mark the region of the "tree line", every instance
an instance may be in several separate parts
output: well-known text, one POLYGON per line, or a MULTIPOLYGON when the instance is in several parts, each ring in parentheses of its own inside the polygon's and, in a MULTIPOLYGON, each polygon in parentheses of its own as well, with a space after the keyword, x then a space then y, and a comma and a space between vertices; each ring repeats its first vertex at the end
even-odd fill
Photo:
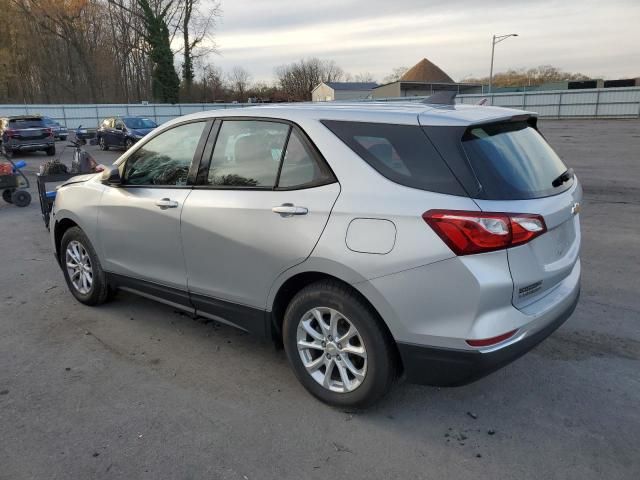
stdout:
MULTIPOLYGON (((496 73, 493 77, 493 87, 500 87, 538 86, 545 83, 578 80, 588 80, 590 77, 581 73, 566 72, 556 67, 549 65, 542 65, 532 68, 510 69, 505 72, 496 73)), ((487 84, 489 83, 489 76, 484 77, 467 77, 460 82, 487 84)))
POLYGON ((145 100, 175 103, 182 98, 188 100, 195 82, 196 64, 214 50, 213 33, 215 22, 220 13, 219 4, 205 0, 0 0, 3 20, 0 24, 0 102, 5 103, 131 103, 145 100), (176 69, 176 63, 181 64, 180 75, 176 69))
MULTIPOLYGON (((3 21, 0 22, 0 103, 137 103, 143 101, 169 103, 186 102, 275 101, 310 101, 312 89, 321 82, 342 81, 373 82, 375 76, 366 72, 351 75, 330 59, 306 58, 274 68, 275 82, 254 82, 250 72, 241 65, 226 72, 211 62, 216 52, 214 34, 216 22, 222 14, 218 0, 0 0, 3 21)), ((535 85, 550 81, 588 78, 582 74, 568 73, 551 66, 542 66, 531 69, 512 70, 494 75, 494 86, 535 85)), ((399 79, 408 68, 397 67, 381 80, 386 83, 399 79)), ((469 78, 462 81, 488 83, 488 78, 469 78)))

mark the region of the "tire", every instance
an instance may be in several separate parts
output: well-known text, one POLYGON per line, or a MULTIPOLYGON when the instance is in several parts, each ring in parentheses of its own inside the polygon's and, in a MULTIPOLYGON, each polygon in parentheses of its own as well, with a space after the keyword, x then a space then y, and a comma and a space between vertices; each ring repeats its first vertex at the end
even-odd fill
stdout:
POLYGON ((12 202, 13 204, 12 195, 15 190, 11 189, 4 189, 2 193, 2 197, 4 201, 11 204, 12 202))
POLYGON ((125 144, 125 150, 128 150, 133 146, 134 142, 130 139, 126 139, 125 144))
POLYGON ((45 150, 46 154, 49 156, 53 156, 56 154, 56 150, 55 145, 53 145, 45 150))
POLYGON ((62 135, 64 136, 60 136, 60 140, 62 141, 66 141, 67 139, 67 135, 62 135))
POLYGON ((283 326, 284 347, 289 361, 297 378, 312 395, 329 405, 345 408, 364 408, 376 402, 390 390, 398 374, 398 357, 393 341, 378 315, 354 289, 337 281, 325 280, 306 286, 294 297, 286 309, 283 326), (336 331, 339 337, 317 334, 321 331, 328 332, 320 326, 316 312, 320 313, 326 327, 331 323, 330 318, 338 318, 336 331), (299 350, 298 341, 313 343, 315 347, 299 350), (351 327, 355 327, 356 335, 344 341, 346 330, 352 331, 351 327), (321 365, 311 374, 303 362, 303 355, 308 366, 321 365), (315 331, 315 338, 309 334, 309 327, 315 331), (347 349, 360 352, 356 354, 347 353, 347 349), (329 381, 329 388, 320 383, 329 381), (353 372, 363 375, 359 380, 353 372), (327 381, 327 372, 330 368, 331 373, 327 381), (343 374, 348 375, 345 382, 343 374), (303 328, 303 321, 308 327, 303 328), (326 362, 333 362, 332 366, 326 362), (338 342, 340 336, 342 343, 338 342))
POLYGON ((81 303, 91 306, 100 305, 109 299, 109 288, 106 277, 96 253, 86 234, 78 227, 72 227, 65 232, 62 238, 60 250, 60 261, 67 286, 75 298, 81 303), (69 268, 69 264, 76 265, 83 264, 85 273, 89 268, 91 275, 91 282, 88 288, 83 288, 88 284, 82 282, 82 269, 69 268), (79 275, 72 280, 70 271, 76 271, 81 270, 79 275))
POLYGON ((31 196, 28 191, 22 190, 15 190, 12 194, 11 199, 13 204, 19 207, 24 207, 28 206, 31 202, 31 196))
POLYGON ((100 149, 104 151, 108 151, 109 149, 109 147, 106 142, 104 137, 102 135, 99 139, 99 145, 100 149))

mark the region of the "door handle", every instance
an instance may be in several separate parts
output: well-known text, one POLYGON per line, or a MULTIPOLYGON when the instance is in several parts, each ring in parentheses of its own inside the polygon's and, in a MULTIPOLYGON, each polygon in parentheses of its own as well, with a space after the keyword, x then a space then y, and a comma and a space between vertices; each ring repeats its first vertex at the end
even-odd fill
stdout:
POLYGON ((285 203, 281 205, 273 207, 272 210, 275 213, 279 214, 283 217, 288 217, 296 215, 305 215, 308 213, 308 209, 305 207, 300 207, 290 203, 285 203))
POLYGON ((176 208, 178 207, 178 202, 176 201, 172 201, 171 199, 167 198, 163 198, 163 199, 156 201, 156 206, 160 207, 161 209, 176 208))

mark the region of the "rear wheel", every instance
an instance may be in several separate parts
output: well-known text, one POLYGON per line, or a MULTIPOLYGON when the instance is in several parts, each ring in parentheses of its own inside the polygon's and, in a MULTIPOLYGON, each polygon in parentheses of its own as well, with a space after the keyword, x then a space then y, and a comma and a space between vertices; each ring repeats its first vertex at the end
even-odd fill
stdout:
POLYGON ((53 156, 56 154, 56 150, 55 145, 50 147, 45 150, 47 155, 49 156, 53 156))
POLYGON ((67 135, 61 135, 60 138, 61 141, 66 141, 67 139, 67 135))
POLYGON ((99 145, 101 150, 106 151, 109 149, 109 148, 105 140, 104 136, 101 136, 99 140, 99 145))
POLYGON ((127 139, 125 142, 125 149, 128 150, 132 147, 134 142, 130 139, 127 139))
POLYGON ((334 406, 360 408, 370 405, 382 397, 390 390, 397 375, 397 359, 392 340, 375 312, 352 288, 336 281, 327 280, 315 283, 301 290, 293 299, 286 310, 283 328, 285 350, 297 378, 310 393, 324 402, 334 406))
POLYGON ((79 227, 72 227, 65 232, 61 241, 60 260, 67 285, 71 292, 78 301, 87 305, 98 305, 103 303, 108 299, 109 289, 105 274, 93 247, 86 235, 79 227))
POLYGON ((15 190, 11 189, 5 189, 4 191, 3 189, 2 196, 3 200, 8 203, 13 203, 12 199, 12 195, 15 190))
POLYGON ((31 202, 31 196, 28 191, 22 190, 15 190, 12 194, 11 198, 11 202, 18 207, 24 207, 28 206, 31 202))

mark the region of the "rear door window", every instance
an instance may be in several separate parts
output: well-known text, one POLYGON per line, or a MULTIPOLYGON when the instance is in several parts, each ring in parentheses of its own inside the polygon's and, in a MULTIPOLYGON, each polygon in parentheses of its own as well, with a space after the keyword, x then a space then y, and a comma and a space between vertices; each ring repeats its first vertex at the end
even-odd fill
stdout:
POLYGON ((396 183, 410 187, 429 191, 454 195, 465 195, 464 191, 442 158, 419 126, 360 122, 334 121, 325 120, 321 122, 366 162, 383 176, 396 183))
POLYGON ((217 138, 210 165, 207 182, 208 185, 227 187, 254 187, 271 188, 275 186, 280 164, 290 128, 289 124, 267 121, 239 120, 225 120, 222 124, 217 138))
POLYGON ((470 127, 463 136, 462 144, 471 166, 482 188, 482 198, 493 200, 533 199, 557 194, 568 189, 574 183, 572 178, 556 187, 552 186, 554 181, 568 169, 539 132, 525 121, 475 126, 470 127))

